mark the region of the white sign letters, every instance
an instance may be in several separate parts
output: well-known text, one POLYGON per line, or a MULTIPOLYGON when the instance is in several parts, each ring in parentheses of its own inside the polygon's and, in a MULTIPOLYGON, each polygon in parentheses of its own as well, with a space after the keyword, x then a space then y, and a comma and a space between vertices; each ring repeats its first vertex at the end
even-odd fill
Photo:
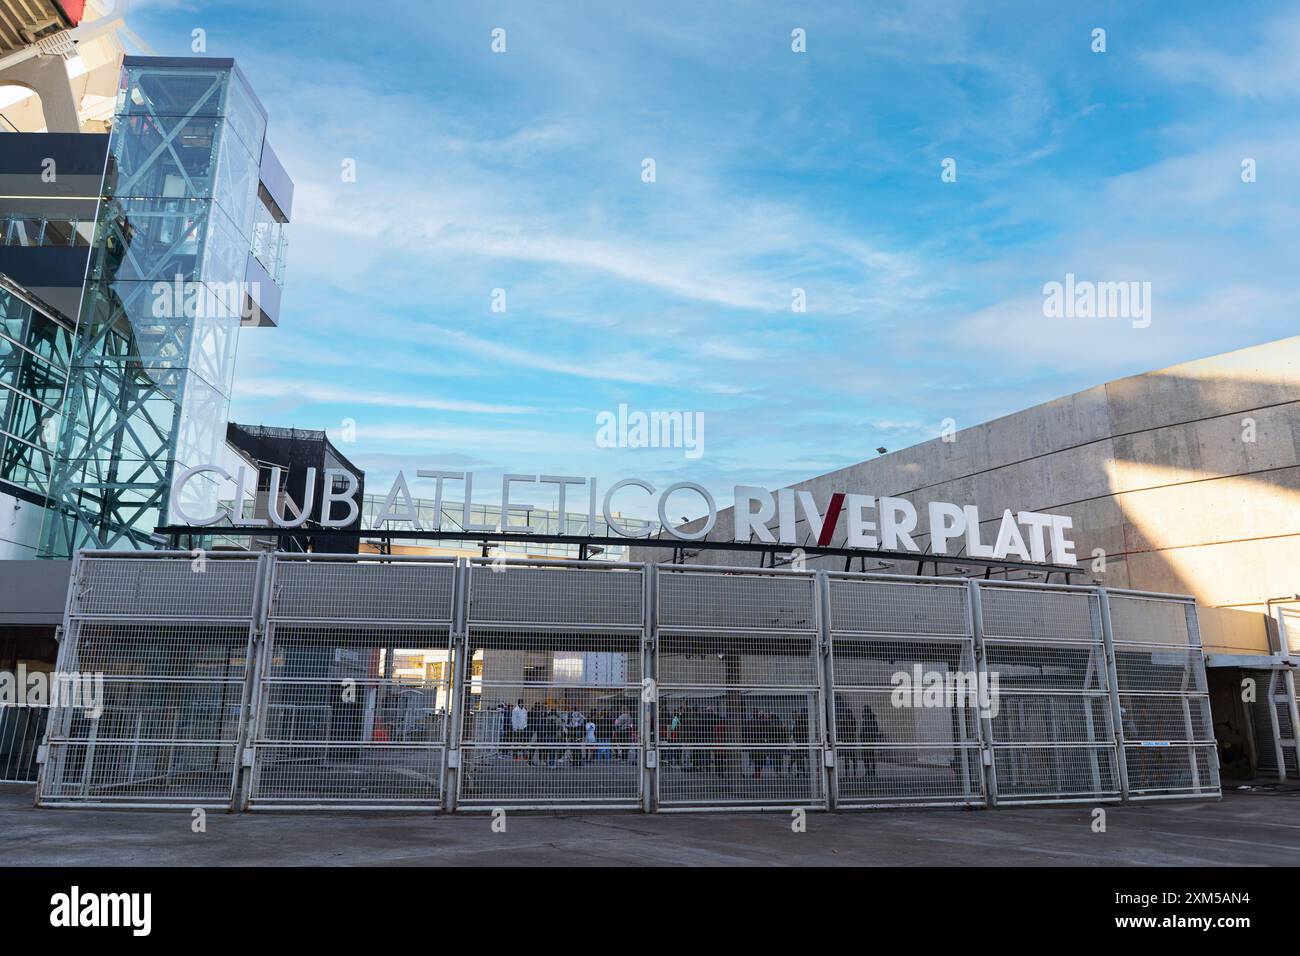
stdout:
MULTIPOLYGON (((811 492, 787 488, 773 492, 757 486, 735 486, 731 540, 806 547, 830 547, 1075 565, 1070 517, 1033 511, 1005 509, 995 526, 984 527, 978 506, 936 501, 916 503, 906 498, 837 492, 820 504, 811 492), (928 534, 928 550, 916 540, 928 534)), ((650 535, 649 527, 631 527, 621 522, 613 505, 615 494, 641 494, 654 507, 665 533, 683 541, 704 541, 717 524, 718 508, 708 489, 684 480, 658 491, 652 483, 636 477, 613 482, 601 496, 596 477, 508 474, 501 478, 502 521, 500 527, 471 522, 474 473, 420 469, 416 479, 431 481, 434 505, 431 527, 422 524, 413 494, 404 474, 399 471, 375 519, 378 526, 388 521, 407 521, 415 531, 441 531, 446 482, 462 482, 462 513, 456 529, 467 533, 501 531, 532 533, 535 529, 508 523, 512 500, 518 502, 517 486, 528 484, 553 485, 557 493, 557 511, 568 514, 568 500, 586 490, 586 535, 596 535, 600 516, 612 534, 632 538, 650 535), (689 530, 670 518, 694 498, 706 509, 700 526, 689 530)), ((325 469, 320 505, 316 515, 320 528, 346 528, 358 519, 357 477, 344 469, 325 469), (334 517, 336 503, 346 512, 334 517), (341 478, 343 487, 335 490, 335 477, 341 478)), ((197 474, 210 473, 236 484, 236 500, 242 501, 247 488, 256 487, 256 476, 241 466, 235 477, 216 464, 183 469, 173 484, 171 500, 173 523, 208 527, 223 519, 221 513, 197 519, 185 512, 181 496, 186 483, 197 474)), ((302 508, 293 515, 282 515, 278 506, 268 507, 269 518, 244 519, 242 526, 301 528, 313 514, 317 469, 309 468, 302 508)), ((280 501, 281 469, 271 468, 267 501, 280 501)))

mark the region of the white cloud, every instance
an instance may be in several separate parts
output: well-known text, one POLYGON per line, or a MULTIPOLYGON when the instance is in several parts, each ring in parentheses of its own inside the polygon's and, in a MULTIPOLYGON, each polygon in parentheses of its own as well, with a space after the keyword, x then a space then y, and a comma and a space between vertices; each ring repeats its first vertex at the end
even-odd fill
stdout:
MULTIPOLYGON (((1179 47, 1168 47, 1143 54, 1140 61, 1169 80, 1201 87, 1209 87, 1238 98, 1264 100, 1284 99, 1300 95, 1300 15, 1293 12, 1271 19, 1260 30, 1258 43, 1248 48, 1230 51, 1224 48, 1222 41, 1229 40, 1231 36, 1218 36, 1215 44, 1198 43, 1179 47)), ((1253 18, 1242 12, 1235 15, 1236 23, 1252 22, 1253 18)))
POLYGON ((273 399, 296 398, 311 402, 348 405, 349 404, 481 414, 526 414, 536 411, 533 407, 505 404, 497 404, 422 396, 417 394, 403 394, 324 385, 309 381, 241 379, 236 389, 241 398, 254 397, 273 399))

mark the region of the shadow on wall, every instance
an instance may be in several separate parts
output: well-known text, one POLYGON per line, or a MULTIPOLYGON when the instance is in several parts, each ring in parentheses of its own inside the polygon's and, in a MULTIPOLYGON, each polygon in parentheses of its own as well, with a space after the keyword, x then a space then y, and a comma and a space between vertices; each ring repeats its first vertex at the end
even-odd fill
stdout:
POLYGON ((1264 378, 1253 369, 1235 369, 1228 362, 1212 376, 1189 377, 1158 372, 1105 385, 1113 435, 1108 480, 1121 535, 1103 535, 1124 586, 1145 590, 1189 594, 1197 599, 1205 648, 1212 653, 1276 651, 1268 626, 1268 600, 1300 591, 1300 427, 1296 426, 1300 380, 1264 378), (1134 422, 1134 404, 1150 418, 1204 416, 1166 424, 1134 422))

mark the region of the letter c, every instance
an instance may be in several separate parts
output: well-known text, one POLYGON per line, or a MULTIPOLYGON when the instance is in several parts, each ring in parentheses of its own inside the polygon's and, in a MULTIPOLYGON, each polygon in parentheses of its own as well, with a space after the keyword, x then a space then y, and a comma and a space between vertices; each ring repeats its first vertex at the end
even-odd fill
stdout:
POLYGON ((628 478, 619 481, 610 486, 605 495, 603 505, 603 516, 608 527, 624 537, 644 537, 650 534, 649 526, 639 529, 631 529, 616 522, 610 512, 611 499, 618 490, 625 486, 635 486, 644 490, 649 494, 655 494, 654 486, 640 479, 634 478, 628 478))
POLYGON ((184 523, 190 526, 205 526, 212 525, 221 520, 223 514, 219 512, 205 519, 194 519, 187 514, 180 503, 181 492, 190 479, 200 473, 211 472, 218 474, 224 480, 232 480, 230 474, 222 467, 215 465, 202 465, 187 468, 173 481, 170 502, 170 514, 181 519, 184 523))

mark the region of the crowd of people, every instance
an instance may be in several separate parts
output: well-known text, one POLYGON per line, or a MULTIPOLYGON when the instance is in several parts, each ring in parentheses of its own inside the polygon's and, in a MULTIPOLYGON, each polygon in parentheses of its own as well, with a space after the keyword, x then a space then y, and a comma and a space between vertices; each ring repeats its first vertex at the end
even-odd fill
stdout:
POLYGON ((578 767, 589 761, 606 760, 621 762, 633 759, 631 748, 638 744, 637 721, 626 709, 618 712, 605 708, 596 709, 589 716, 576 708, 569 710, 554 709, 545 701, 537 702, 529 709, 521 698, 512 706, 503 701, 498 705, 499 739, 504 745, 499 757, 537 765, 543 763, 552 768, 565 763, 578 767))
POLYGON ((788 719, 773 711, 755 709, 742 716, 738 726, 726 713, 711 706, 687 704, 673 707, 662 730, 664 768, 675 768, 687 772, 712 772, 719 776, 730 775, 738 756, 743 755, 746 765, 740 768, 758 780, 769 767, 773 775, 807 773, 809 769, 809 749, 782 747, 794 743, 809 743, 809 720, 806 708, 800 708, 788 719), (720 749, 712 748, 688 749, 692 745, 729 743, 764 745, 762 749, 754 748, 720 749))
MULTIPOLYGON (((871 707, 864 703, 861 709, 860 718, 855 718, 853 708, 836 694, 836 745, 867 744, 879 744, 883 738, 878 722, 871 707)), ((839 750, 840 774, 846 776, 857 776, 859 771, 871 779, 877 775, 875 747, 856 748, 848 745, 839 750)))
MULTIPOLYGON (((725 776, 738 769, 759 780, 765 771, 775 776, 809 773, 811 753, 820 743, 810 740, 809 712, 803 707, 786 716, 773 710, 753 709, 736 718, 713 706, 687 702, 668 706, 661 710, 660 740, 663 768, 725 776), (707 745, 738 744, 730 749, 707 745)), ((528 707, 522 698, 512 704, 503 700, 495 706, 496 738, 502 745, 497 757, 553 768, 566 764, 578 767, 594 761, 634 761, 634 748, 639 744, 638 723, 630 708, 599 707, 588 714, 579 709, 563 710, 541 700, 528 707)), ((877 745, 883 738, 872 707, 863 703, 860 713, 837 699, 836 718, 837 744, 877 745)), ((876 757, 873 746, 840 748, 841 773, 875 777, 876 757)))

